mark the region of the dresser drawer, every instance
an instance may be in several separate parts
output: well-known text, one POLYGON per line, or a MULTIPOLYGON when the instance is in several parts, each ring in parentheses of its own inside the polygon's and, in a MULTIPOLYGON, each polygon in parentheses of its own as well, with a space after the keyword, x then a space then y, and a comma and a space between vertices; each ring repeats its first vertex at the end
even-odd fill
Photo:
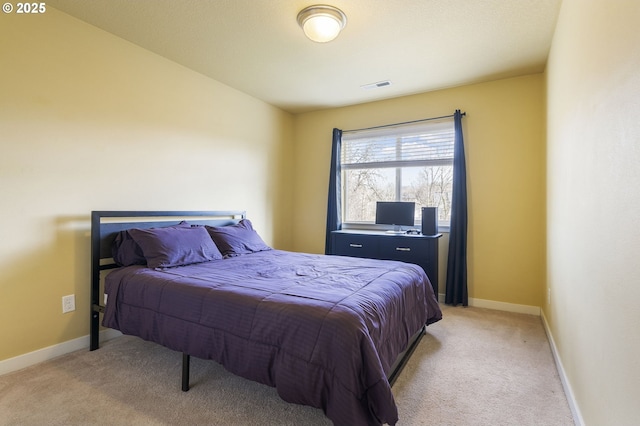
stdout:
POLYGON ((398 238, 391 237, 382 239, 379 250, 379 254, 381 258, 393 260, 397 260, 424 265, 426 261, 428 249, 428 243, 426 240, 410 238, 411 237, 402 237, 398 238))
POLYGON ((370 236, 353 234, 334 234, 334 253, 332 254, 369 258, 376 258, 378 254, 378 239, 370 236))

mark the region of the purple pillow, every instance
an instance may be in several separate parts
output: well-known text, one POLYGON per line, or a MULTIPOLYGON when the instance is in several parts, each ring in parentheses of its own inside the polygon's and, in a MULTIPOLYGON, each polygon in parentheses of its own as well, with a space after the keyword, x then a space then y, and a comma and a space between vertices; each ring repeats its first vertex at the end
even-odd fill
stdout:
POLYGON ((254 230, 250 221, 246 219, 242 219, 241 221, 234 225, 219 227, 205 226, 207 231, 221 252, 226 257, 230 257, 272 249, 264 242, 255 230, 254 230))
POLYGON ((165 268, 222 259, 222 255, 203 227, 187 227, 180 226, 176 227, 142 229, 130 229, 129 232, 132 238, 141 248, 149 268, 165 268))
MULTIPOLYGON (((118 232, 112 244, 112 256, 115 263, 119 266, 146 265, 147 263, 141 248, 133 239, 129 233, 130 229, 129 229, 118 232)), ((172 228, 179 227, 190 227, 190 224, 185 221, 181 221, 178 225, 172 226, 172 228)))
POLYGON ((145 259, 141 249, 138 245, 132 238, 129 233, 129 230, 124 230, 119 232, 118 232, 112 244, 112 256, 115 263, 119 266, 142 265, 146 265, 146 259, 145 259))

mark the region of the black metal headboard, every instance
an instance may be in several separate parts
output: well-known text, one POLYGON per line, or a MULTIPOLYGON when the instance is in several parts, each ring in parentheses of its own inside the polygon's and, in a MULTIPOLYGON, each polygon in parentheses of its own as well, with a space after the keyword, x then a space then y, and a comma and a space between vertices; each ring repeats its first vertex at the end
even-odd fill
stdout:
POLYGON ((92 211, 91 218, 91 287, 90 350, 99 349, 99 314, 104 311, 104 307, 101 303, 100 276, 101 271, 117 267, 112 260, 111 245, 119 231, 134 228, 146 228, 172 226, 185 220, 192 224, 216 226, 225 226, 235 224, 246 217, 246 211, 92 211))

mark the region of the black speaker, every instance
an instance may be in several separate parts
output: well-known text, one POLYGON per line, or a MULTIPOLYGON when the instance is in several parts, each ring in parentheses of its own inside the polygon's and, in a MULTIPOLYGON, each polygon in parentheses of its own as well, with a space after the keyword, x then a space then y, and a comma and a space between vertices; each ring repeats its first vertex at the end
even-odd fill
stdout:
POLYGON ((437 207, 422 207, 422 224, 421 231, 423 235, 433 235, 437 234, 438 228, 438 221, 437 207))

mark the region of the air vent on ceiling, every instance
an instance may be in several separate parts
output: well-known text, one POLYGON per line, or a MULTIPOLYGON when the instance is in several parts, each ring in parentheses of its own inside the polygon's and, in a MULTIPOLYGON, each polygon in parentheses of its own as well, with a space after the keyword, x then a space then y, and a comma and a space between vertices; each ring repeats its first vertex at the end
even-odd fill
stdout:
POLYGON ((373 83, 360 86, 362 89, 367 90, 380 88, 389 86, 391 85, 391 81, 387 80, 374 83, 373 83))

